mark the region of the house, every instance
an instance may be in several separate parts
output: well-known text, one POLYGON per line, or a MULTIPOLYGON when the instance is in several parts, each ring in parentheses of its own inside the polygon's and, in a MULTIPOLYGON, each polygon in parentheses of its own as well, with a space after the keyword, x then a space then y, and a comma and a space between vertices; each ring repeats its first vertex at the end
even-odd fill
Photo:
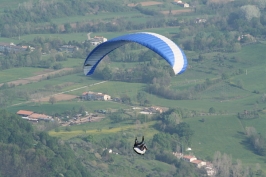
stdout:
POLYGON ((202 168, 200 167, 206 166, 206 162, 205 161, 197 160, 193 160, 191 163, 195 164, 197 168, 202 168))
POLYGON ((27 117, 34 113, 35 112, 24 110, 20 110, 16 113, 19 115, 23 117, 27 117))
POLYGON ((107 100, 111 100, 111 96, 106 94, 101 93, 97 93, 89 91, 90 92, 84 92, 82 95, 82 99, 87 100, 102 100, 106 101, 107 100))
POLYGON ((185 8, 186 8, 190 7, 188 3, 185 3, 180 0, 176 0, 171 3, 178 5, 179 5, 185 8))
POLYGON ((182 7, 187 8, 191 6, 187 3, 183 3, 182 5, 181 3, 182 7))
POLYGON ((64 45, 59 48, 60 51, 73 53, 75 51, 80 49, 76 46, 68 45, 64 45))
POLYGON ((52 119, 50 116, 43 114, 34 113, 28 116, 30 119, 44 120, 47 121, 53 120, 52 119))
POLYGON ((27 48, 19 46, 17 46, 13 43, 0 43, 0 52, 6 52, 4 51, 13 52, 11 51, 15 52, 18 52, 25 51, 27 48))
POLYGON ((196 160, 198 159, 194 156, 187 155, 183 156, 183 160, 188 161, 186 162, 191 162, 195 160, 196 160))
POLYGON ((90 43, 94 46, 96 46, 102 43, 107 41, 107 38, 105 38, 102 36, 95 36, 94 38, 90 39, 90 43))

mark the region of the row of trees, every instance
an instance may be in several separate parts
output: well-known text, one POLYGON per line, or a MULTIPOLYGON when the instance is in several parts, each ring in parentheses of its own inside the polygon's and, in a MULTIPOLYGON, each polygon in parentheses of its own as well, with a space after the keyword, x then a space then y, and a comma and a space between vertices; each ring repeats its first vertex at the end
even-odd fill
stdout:
POLYGON ((237 159, 236 162, 233 162, 232 157, 229 155, 224 153, 223 155, 222 153, 218 151, 216 152, 215 153, 213 159, 213 164, 216 170, 216 175, 214 176, 221 177, 225 177, 223 176, 232 177, 249 177, 256 176, 261 177, 265 176, 259 164, 258 165, 257 163, 255 168, 251 168, 246 166, 242 164, 241 160, 237 159))
POLYGON ((247 127, 245 128, 246 132, 246 135, 248 143, 249 143, 254 151, 255 152, 260 155, 262 156, 266 156, 266 142, 264 137, 259 133, 257 131, 254 127, 247 127))

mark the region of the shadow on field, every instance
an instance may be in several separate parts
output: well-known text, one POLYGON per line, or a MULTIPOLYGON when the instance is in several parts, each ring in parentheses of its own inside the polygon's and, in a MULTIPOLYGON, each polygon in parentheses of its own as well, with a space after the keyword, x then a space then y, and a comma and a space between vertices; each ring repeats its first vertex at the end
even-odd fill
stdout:
POLYGON ((245 139, 241 142, 240 141, 241 146, 242 144, 243 146, 246 150, 252 151, 254 154, 259 155, 248 140, 247 138, 245 139))
POLYGON ((249 141, 244 132, 238 131, 236 132, 238 133, 233 136, 234 137, 238 139, 242 140, 240 143, 245 149, 251 151, 255 154, 259 155, 249 141))

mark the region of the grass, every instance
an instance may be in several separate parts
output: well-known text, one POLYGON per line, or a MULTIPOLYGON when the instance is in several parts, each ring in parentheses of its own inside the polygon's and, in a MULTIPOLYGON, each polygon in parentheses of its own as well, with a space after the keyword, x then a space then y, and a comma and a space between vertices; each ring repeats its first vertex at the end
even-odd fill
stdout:
MULTIPOLYGON (((52 38, 58 38, 63 40, 66 42, 76 40, 74 41, 82 42, 86 40, 87 40, 87 33, 70 33, 66 34, 62 33, 63 34, 36 34, 24 35, 20 37, 21 41, 33 41, 33 39, 37 37, 52 38)), ((149 32, 153 32, 168 36, 168 38, 170 34, 172 34, 176 33, 180 30, 176 27, 167 27, 162 28, 155 28, 139 30, 126 31, 120 32, 103 32, 93 33, 92 32, 91 37, 98 36, 103 36, 109 39, 122 35, 135 32, 142 32, 144 31, 149 32)), ((19 42, 18 40, 17 43, 19 42)))
MULTIPOLYGON (((131 122, 126 122, 118 123, 114 124, 109 122, 111 121, 107 118, 104 118, 108 120, 103 120, 100 122, 92 122, 80 125, 71 126, 71 131, 65 131, 63 127, 62 129, 61 127, 60 132, 51 131, 48 133, 52 136, 59 137, 65 140, 70 139, 74 137, 81 136, 92 135, 97 138, 95 140, 100 139, 105 136, 115 134, 119 132, 124 132, 138 134, 139 130, 136 129, 136 125, 130 121, 131 122)), ((145 137, 150 138, 152 138, 153 135, 159 131, 157 131, 151 128, 148 128, 148 129, 144 131, 149 133, 145 133, 145 137)), ((156 122, 150 122, 146 123, 146 126, 150 126, 154 124, 156 122)), ((134 136, 131 137, 134 138, 134 136)))
POLYGON ((34 76, 36 73, 41 71, 44 70, 44 69, 28 67, 23 67, 21 68, 13 68, 5 70, 1 70, 0 73, 0 83, 3 83, 15 80, 32 76, 34 76))
MULTIPOLYGON (((262 169, 266 169, 265 159, 262 157, 257 155, 244 143, 245 139, 243 127, 239 119, 235 116, 209 116, 207 117, 197 117, 185 120, 186 122, 190 124, 191 128, 195 131, 193 139, 192 147, 193 153, 200 158, 212 157, 216 151, 220 151, 221 153, 225 153, 232 156, 233 160, 240 159, 243 163, 252 167, 255 167, 256 162, 262 165, 262 169), (204 123, 199 121, 202 118, 206 119, 204 123)), ((253 123, 256 124, 258 120, 254 120, 253 123)), ((265 121, 262 122, 265 123, 265 121)))
POLYGON ((126 13, 122 12, 114 12, 98 13, 97 15, 95 14, 93 15, 91 14, 83 16, 75 16, 67 17, 52 19, 51 22, 57 24, 74 23, 78 22, 83 23, 87 23, 93 21, 104 21, 112 19, 121 17, 122 18, 134 18, 134 16, 139 16, 142 14, 137 11, 131 11, 126 13))

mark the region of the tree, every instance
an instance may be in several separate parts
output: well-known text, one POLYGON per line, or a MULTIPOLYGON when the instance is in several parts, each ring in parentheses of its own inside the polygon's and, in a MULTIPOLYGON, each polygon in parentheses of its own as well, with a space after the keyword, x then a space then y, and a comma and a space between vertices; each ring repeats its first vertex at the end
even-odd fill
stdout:
POLYGON ((147 100, 147 96, 146 92, 142 91, 139 91, 137 95, 137 99, 138 101, 141 106, 144 106, 145 102, 146 98, 147 100))
POLYGON ((53 95, 51 98, 50 96, 49 103, 51 103, 53 105, 55 102, 56 104, 56 99, 53 95))
POLYGON ((214 107, 212 107, 209 109, 209 113, 210 113, 212 114, 216 112, 214 107))
POLYGON ((188 145, 190 145, 192 136, 193 136, 194 132, 190 127, 189 124, 188 124, 184 122, 183 122, 179 124, 178 124, 176 128, 176 133, 177 133, 179 137, 183 139, 184 138, 188 145))
POLYGON ((108 80, 112 79, 112 71, 109 67, 105 67, 102 71, 102 76, 104 80, 108 80))
POLYGON ((240 9, 241 14, 244 16, 247 21, 251 21, 253 17, 254 18, 259 18, 261 14, 259 8, 257 6, 253 5, 244 5, 246 6, 242 6, 240 9))

